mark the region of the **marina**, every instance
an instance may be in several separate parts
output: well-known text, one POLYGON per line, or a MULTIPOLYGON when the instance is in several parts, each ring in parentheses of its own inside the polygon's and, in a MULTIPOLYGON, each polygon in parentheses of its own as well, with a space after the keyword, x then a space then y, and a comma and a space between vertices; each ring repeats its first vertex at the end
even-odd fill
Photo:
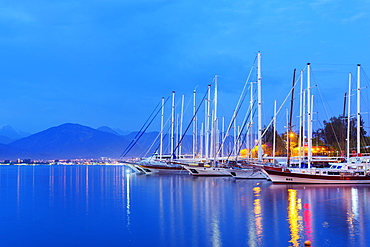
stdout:
POLYGON ((61 165, 18 166, 0 166, 0 214, 2 227, 1 244, 5 246, 179 246, 302 246, 305 241, 310 240, 313 246, 370 246, 370 241, 367 237, 370 215, 369 207, 365 207, 369 200, 370 185, 321 185, 275 184, 264 179, 235 179, 231 177, 196 177, 188 175, 138 175, 125 166, 61 165))
POLYGON ((240 246, 257 247, 325 247, 329 246, 370 247, 370 130, 369 55, 366 48, 369 42, 370 5, 360 1, 267 1, 27 1, 4 1, 0 4, 2 101, 0 107, 0 245, 8 247, 99 247, 103 246, 206 247, 240 246))

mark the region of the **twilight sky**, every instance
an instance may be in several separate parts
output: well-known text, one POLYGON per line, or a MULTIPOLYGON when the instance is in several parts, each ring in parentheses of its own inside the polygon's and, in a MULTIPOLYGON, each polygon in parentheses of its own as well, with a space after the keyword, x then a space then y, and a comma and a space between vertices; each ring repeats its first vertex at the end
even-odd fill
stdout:
MULTIPOLYGON (((31 0, 1 0, 0 5, 0 78, 1 86, 0 115, 0 125, 10 125, 17 129, 33 133, 64 123, 78 123, 95 128, 105 125, 130 131, 139 129, 162 96, 167 98, 174 89, 178 99, 185 93, 186 102, 190 100, 194 88, 203 94, 215 75, 219 75, 220 107, 227 113, 232 111, 257 52, 262 51, 263 94, 264 100, 264 124, 268 124, 268 120, 271 116, 273 100, 282 101, 289 89, 294 68, 303 69, 310 61, 315 78, 323 84, 322 90, 327 93, 329 85, 338 89, 323 97, 334 111, 328 115, 338 115, 342 110, 343 95, 347 87, 347 72, 356 73, 356 64, 360 63, 365 72, 370 70, 370 3, 365 0, 346 1, 342 0, 285 1, 270 0, 266 1, 249 0, 237 1, 215 0, 211 1, 177 0, 57 0, 53 1, 31 0)), ((369 89, 364 89, 363 94, 367 94, 369 89)))

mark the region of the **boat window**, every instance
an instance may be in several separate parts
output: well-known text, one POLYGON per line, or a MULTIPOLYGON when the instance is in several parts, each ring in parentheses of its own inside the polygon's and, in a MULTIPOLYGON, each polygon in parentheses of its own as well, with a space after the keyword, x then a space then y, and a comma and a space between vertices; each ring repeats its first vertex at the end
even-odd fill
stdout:
POLYGON ((329 175, 340 175, 340 173, 338 172, 333 172, 329 171, 328 174, 329 175))
POLYGON ((191 173, 197 174, 199 172, 197 170, 193 169, 188 169, 192 172, 191 173))
POLYGON ((337 166, 337 169, 341 169, 343 167, 341 166, 337 166))

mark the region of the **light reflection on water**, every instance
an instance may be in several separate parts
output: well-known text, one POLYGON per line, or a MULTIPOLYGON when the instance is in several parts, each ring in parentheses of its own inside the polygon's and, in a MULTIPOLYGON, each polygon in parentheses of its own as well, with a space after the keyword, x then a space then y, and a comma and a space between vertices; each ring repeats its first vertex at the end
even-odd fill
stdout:
POLYGON ((232 178, 177 176, 142 176, 133 174, 122 166, 0 166, 0 245, 6 246, 177 246, 302 246, 305 240, 310 240, 314 246, 370 246, 369 233, 370 218, 369 199, 370 186, 364 185, 276 185, 264 180, 236 180, 232 178))

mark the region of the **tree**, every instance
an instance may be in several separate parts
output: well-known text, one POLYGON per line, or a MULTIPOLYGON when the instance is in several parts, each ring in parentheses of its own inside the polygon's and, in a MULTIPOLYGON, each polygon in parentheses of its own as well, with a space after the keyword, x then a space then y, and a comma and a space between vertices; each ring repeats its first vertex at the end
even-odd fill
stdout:
MULTIPOLYGON (((334 150, 339 151, 346 151, 347 133, 347 119, 342 117, 333 117, 328 121, 323 121, 324 127, 323 129, 319 129, 318 132, 323 139, 326 144, 331 146, 334 150)), ((356 147, 357 129, 357 120, 352 118, 350 121, 350 140, 349 140, 351 149, 356 147)), ((364 123, 361 117, 360 126, 361 124, 360 131, 360 139, 363 143, 367 138, 365 136, 366 132, 363 127, 364 123)), ((364 146, 364 143, 361 144, 364 146)))
MULTIPOLYGON (((273 139, 274 131, 272 126, 270 126, 267 130, 265 134, 262 138, 263 147, 264 149, 264 153, 268 156, 272 156, 273 154, 273 139)), ((278 133, 279 132, 275 131, 276 133, 275 153, 276 156, 281 156, 285 153, 286 154, 285 142, 284 142, 282 138, 278 133)), ((266 128, 265 126, 263 133, 264 131, 265 133, 266 128)))

